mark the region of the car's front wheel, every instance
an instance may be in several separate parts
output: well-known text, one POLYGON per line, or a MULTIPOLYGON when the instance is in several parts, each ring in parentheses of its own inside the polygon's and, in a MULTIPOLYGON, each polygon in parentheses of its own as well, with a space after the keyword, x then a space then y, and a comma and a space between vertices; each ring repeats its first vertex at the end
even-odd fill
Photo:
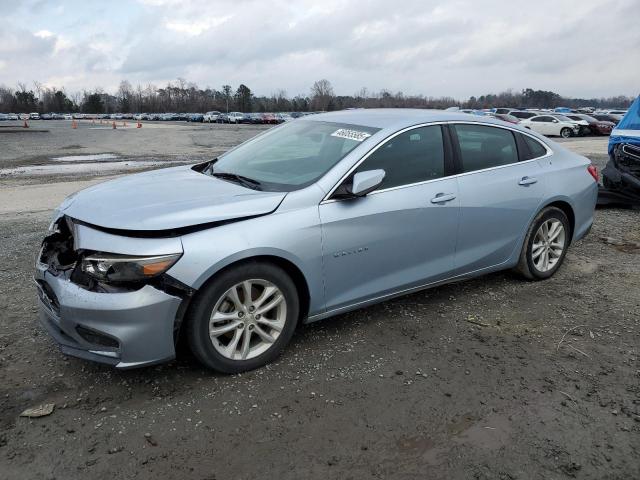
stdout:
POLYGON ((560 136, 563 138, 569 138, 573 136, 573 133, 571 129, 567 127, 563 127, 560 132, 560 136))
POLYGON ((296 287, 287 273, 276 265, 262 262, 247 262, 222 272, 199 292, 191 307, 186 321, 188 342, 193 353, 205 366, 224 373, 237 373, 258 368, 274 360, 290 340, 295 330, 299 313, 299 301, 296 287))
POLYGON ((567 216, 561 209, 554 207, 547 207, 538 214, 532 223, 527 233, 516 270, 526 278, 532 280, 541 280, 549 278, 558 270, 564 259, 570 242, 570 225, 567 216))

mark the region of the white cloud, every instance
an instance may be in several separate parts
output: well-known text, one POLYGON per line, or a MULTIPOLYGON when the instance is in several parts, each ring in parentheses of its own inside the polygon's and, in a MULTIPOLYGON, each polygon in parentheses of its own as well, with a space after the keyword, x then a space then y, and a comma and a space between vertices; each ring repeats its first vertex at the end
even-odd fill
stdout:
POLYGON ((190 21, 166 21, 165 26, 170 30, 181 33, 184 33, 188 35, 196 36, 217 26, 221 25, 231 19, 233 15, 227 15, 219 18, 207 18, 202 20, 190 21))
POLYGON ((53 36, 53 33, 47 30, 42 30, 35 32, 34 35, 39 38, 49 38, 53 36))

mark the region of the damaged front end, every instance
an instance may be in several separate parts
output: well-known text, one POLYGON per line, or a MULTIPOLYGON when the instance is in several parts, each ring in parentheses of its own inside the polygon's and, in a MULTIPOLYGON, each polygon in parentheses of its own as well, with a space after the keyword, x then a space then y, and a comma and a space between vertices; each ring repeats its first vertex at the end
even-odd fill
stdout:
POLYGON ((35 278, 40 302, 40 321, 60 346, 63 352, 75 356, 127 368, 163 362, 175 357, 175 345, 180 325, 193 291, 166 273, 182 254, 182 246, 179 238, 140 239, 114 235, 81 224, 66 216, 62 216, 53 223, 49 234, 44 240, 36 262, 35 278))
POLYGON ((598 200, 598 205, 619 204, 633 206, 640 206, 640 145, 636 145, 624 143, 620 143, 615 146, 606 167, 602 170, 603 184, 599 191, 598 200))
POLYGON ((611 133, 608 150, 609 160, 606 166, 602 171, 603 185, 599 190, 598 199, 598 205, 613 205, 640 206, 640 97, 638 97, 615 129, 611 133))

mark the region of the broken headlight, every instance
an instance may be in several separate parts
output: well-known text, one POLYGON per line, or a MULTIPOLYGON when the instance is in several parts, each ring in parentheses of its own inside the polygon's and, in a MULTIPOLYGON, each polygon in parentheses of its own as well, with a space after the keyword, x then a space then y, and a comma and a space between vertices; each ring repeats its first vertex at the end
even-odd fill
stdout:
POLYGON ((81 265, 81 271, 101 282, 109 283, 112 282, 134 282, 149 279, 157 276, 165 272, 180 258, 182 254, 176 254, 152 256, 134 256, 105 253, 95 253, 82 258, 81 265))

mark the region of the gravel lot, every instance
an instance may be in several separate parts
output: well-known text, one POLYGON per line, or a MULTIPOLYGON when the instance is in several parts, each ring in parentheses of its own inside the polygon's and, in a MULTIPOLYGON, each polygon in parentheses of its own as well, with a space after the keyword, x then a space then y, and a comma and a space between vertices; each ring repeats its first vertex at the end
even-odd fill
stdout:
POLYGON ((100 124, 98 119, 95 124, 90 120, 78 120, 77 129, 72 128, 71 121, 55 121, 30 121, 28 129, 21 128, 22 122, 0 122, 0 137, 3 141, 3 147, 0 153, 0 168, 25 165, 49 163, 52 157, 111 153, 127 159, 152 158, 163 160, 186 161, 192 159, 211 158, 270 127, 266 125, 241 125, 176 122, 142 122, 142 128, 136 128, 136 121, 116 121, 117 128, 113 130, 111 121, 100 124))
MULTIPOLYGON (((120 171, 99 171, 88 174, 59 175, 4 174, 0 179, 0 398, 0 479, 151 478, 241 479, 268 476, 272 478, 613 479, 640 478, 640 211, 599 209, 591 235, 573 246, 561 270, 550 281, 526 283, 507 272, 421 292, 301 328, 282 357, 267 368, 237 376, 219 376, 202 369, 186 351, 170 364, 125 373, 61 355, 36 321, 36 296, 30 282, 34 256, 48 223, 49 211, 68 193, 120 171), (24 408, 55 403, 53 414, 35 419, 19 417, 24 408)), ((51 163, 54 156, 112 153, 120 157, 171 163, 209 158, 262 129, 248 126, 145 124, 142 129, 94 130, 88 123, 73 131, 69 122, 39 122, 51 132, 1 133, 0 169, 51 163)), ((607 139, 574 139, 564 144, 603 165, 607 139)))

